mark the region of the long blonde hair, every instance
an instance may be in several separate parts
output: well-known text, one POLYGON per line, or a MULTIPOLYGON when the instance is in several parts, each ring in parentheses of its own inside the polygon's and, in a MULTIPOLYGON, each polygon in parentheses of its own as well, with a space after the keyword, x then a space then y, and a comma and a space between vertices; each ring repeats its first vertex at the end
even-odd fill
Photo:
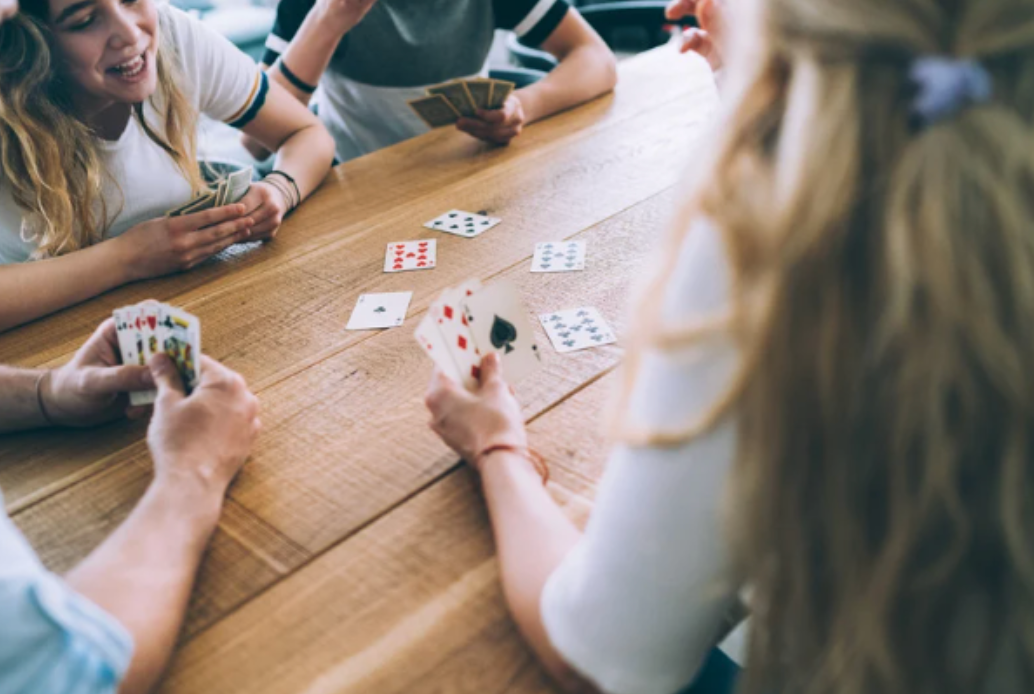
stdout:
MULTIPOLYGON (((79 250, 102 240, 113 217, 102 192, 106 173, 98 152, 96 135, 74 114, 67 86, 60 75, 46 22, 47 0, 29 0, 15 17, 0 25, 0 188, 9 188, 17 205, 24 211, 23 229, 29 230, 37 248, 34 257, 52 257, 79 250)), ((196 157, 198 113, 177 85, 179 78, 173 48, 166 32, 161 38, 156 63, 158 88, 149 101, 164 119, 157 126, 146 119, 142 103, 134 105, 133 114, 148 137, 163 149, 195 190, 205 186, 196 157)))
MULTIPOLYGON (((732 94, 711 167, 677 225, 674 243, 681 243, 694 215, 710 219, 721 232, 733 279, 728 332, 740 350, 741 366, 722 402, 704 420, 682 432, 649 432, 632 443, 677 446, 732 414, 740 433, 727 517, 739 578, 752 586, 753 623, 744 688, 753 694, 949 694, 987 690, 996 659, 1005 654, 1021 691, 1034 691, 1034 144, 1034 1, 1021 0, 745 0, 738 4, 752 35, 733 38, 732 94), (930 127, 917 129, 909 118, 916 91, 908 72, 916 56, 943 55, 978 59, 993 78, 993 99, 930 127)), ((645 348, 675 348, 701 336, 658 324, 646 324, 647 344, 632 351, 633 365, 645 348)))

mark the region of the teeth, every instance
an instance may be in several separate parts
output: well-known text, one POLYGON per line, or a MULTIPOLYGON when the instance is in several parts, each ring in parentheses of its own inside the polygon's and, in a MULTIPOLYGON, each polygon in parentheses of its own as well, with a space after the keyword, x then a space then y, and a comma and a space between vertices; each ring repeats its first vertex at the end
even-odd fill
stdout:
POLYGON ((135 76, 143 70, 145 63, 143 56, 137 56, 137 57, 115 67, 114 69, 116 70, 124 76, 129 77, 135 76))

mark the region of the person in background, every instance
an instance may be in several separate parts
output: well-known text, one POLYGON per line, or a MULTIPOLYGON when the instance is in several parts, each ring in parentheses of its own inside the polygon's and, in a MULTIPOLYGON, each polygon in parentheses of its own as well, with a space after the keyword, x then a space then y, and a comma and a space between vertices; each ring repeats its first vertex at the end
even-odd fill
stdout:
POLYGON ((323 182, 333 157, 333 141, 317 119, 256 67, 255 63, 220 35, 182 12, 156 0, 28 0, 0 28, 0 331, 82 301, 125 283, 190 269, 235 243, 273 238, 286 214, 323 182), (205 187, 196 152, 198 120, 201 114, 236 126, 278 152, 276 171, 256 183, 239 203, 170 219, 166 212, 186 202, 205 187))
POLYGON ((113 534, 63 578, 47 571, 8 517, 0 511, 0 691, 33 694, 143 694, 157 682, 175 644, 202 555, 216 527, 227 488, 247 458, 260 426, 257 401, 239 375, 203 356, 200 385, 187 397, 175 365, 161 353, 146 366, 118 366, 116 327, 111 319, 102 324, 68 364, 50 372, 0 367, 0 432, 55 426, 90 426, 116 419, 126 412, 126 391, 158 389, 147 438, 154 464, 154 479, 134 510, 113 534))
MULTIPOLYGON (((426 87, 453 79, 487 75, 487 60, 496 29, 513 30, 526 45, 539 46, 559 59, 559 65, 539 82, 513 91, 500 110, 479 110, 476 118, 460 118, 456 127, 470 135, 496 144, 508 144, 526 125, 609 92, 616 84, 616 60, 604 41, 565 0, 281 0, 263 62, 270 76, 306 105, 316 92, 319 116, 334 136, 338 160, 346 161, 428 131, 428 126, 406 105, 409 100, 424 96, 426 87)), ((249 150, 261 160, 266 152, 245 137, 249 150)))
POLYGON ((741 588, 751 611, 743 694, 1021 694, 1034 684, 1034 442, 1034 284, 1034 146, 1034 4, 1026 0, 745 0, 731 5, 725 21, 726 104, 708 156, 699 161, 656 277, 646 291, 631 336, 612 454, 584 535, 569 522, 544 488, 519 409, 494 356, 486 358, 479 390, 469 392, 437 373, 427 395, 434 430, 479 472, 497 544, 504 590, 515 621, 544 664, 570 691, 670 694, 693 682, 741 588))

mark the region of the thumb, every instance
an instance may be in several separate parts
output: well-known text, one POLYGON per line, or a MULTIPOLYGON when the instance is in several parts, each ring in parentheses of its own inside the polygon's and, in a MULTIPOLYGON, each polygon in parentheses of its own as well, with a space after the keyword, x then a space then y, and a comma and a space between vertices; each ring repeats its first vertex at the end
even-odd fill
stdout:
POLYGON ((505 387, 505 383, 503 375, 503 369, 501 359, 498 353, 493 352, 485 356, 482 360, 480 370, 480 383, 482 387, 496 386, 501 385, 505 387))
POLYGON ((154 381, 151 371, 147 366, 131 365, 101 368, 96 367, 89 370, 88 390, 97 395, 113 395, 133 391, 148 390, 154 387, 154 381))
POLYGON ((171 397, 177 400, 182 399, 185 395, 184 385, 181 377, 172 360, 165 353, 158 353, 151 358, 148 365, 157 388, 159 400, 171 397))

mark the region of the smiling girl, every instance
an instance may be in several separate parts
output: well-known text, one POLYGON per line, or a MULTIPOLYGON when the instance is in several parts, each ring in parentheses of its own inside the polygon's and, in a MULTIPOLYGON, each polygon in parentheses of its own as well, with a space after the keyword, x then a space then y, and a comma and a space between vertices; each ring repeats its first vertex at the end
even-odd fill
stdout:
POLYGON ((0 329, 5 329, 84 300, 125 283, 189 269, 237 242, 272 238, 287 213, 317 187, 327 173, 333 154, 333 141, 312 114, 267 78, 248 57, 219 35, 182 12, 152 0, 29 0, 0 30, 0 329), (241 203, 176 218, 164 218, 166 211, 190 199, 205 186, 196 157, 197 125, 200 113, 231 124, 278 152, 276 171, 254 185, 241 203))

